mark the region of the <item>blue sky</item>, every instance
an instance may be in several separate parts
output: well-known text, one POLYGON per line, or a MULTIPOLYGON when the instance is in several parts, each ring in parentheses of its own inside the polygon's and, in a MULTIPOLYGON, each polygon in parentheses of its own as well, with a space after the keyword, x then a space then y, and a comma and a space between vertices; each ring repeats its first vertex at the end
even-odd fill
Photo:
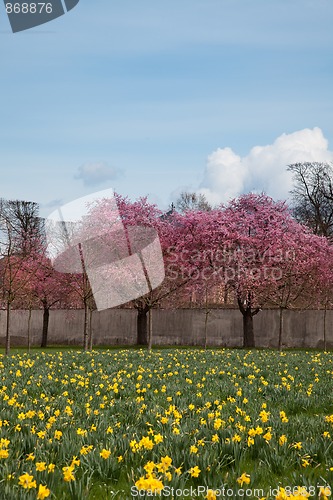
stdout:
POLYGON ((147 195, 163 209, 184 189, 204 192, 212 203, 224 201, 242 191, 263 189, 275 198, 286 197, 291 184, 284 169, 290 161, 333 161, 333 29, 333 3, 328 0, 81 0, 78 6, 65 15, 43 26, 15 34, 11 32, 4 5, 0 5, 0 161, 1 184, 0 197, 39 201, 43 215, 47 215, 57 204, 109 187, 132 198, 147 195))

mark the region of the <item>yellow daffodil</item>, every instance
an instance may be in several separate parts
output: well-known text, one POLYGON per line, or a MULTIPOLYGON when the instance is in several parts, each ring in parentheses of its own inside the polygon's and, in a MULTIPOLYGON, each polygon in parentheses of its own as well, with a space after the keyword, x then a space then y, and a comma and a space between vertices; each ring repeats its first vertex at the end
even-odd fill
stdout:
POLYGON ((100 456, 104 459, 106 459, 104 460, 108 459, 111 453, 111 451, 106 449, 104 449, 100 452, 100 456))
POLYGON ((241 476, 237 478, 237 483, 242 487, 244 483, 246 484, 250 484, 251 478, 250 480, 250 475, 244 472, 241 476))
POLYGON ((37 496, 37 500, 43 500, 48 497, 49 497, 50 493, 50 489, 45 486, 41 484, 40 483, 38 490, 37 496))

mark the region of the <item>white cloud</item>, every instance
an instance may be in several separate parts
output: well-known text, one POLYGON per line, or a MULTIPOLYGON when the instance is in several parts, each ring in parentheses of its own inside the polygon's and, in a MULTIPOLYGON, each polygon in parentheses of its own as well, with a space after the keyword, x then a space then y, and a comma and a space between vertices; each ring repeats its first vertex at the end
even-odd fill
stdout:
POLYGON ((78 168, 78 173, 74 176, 76 180, 77 179, 83 180, 84 185, 89 186, 94 186, 102 184, 107 181, 113 180, 119 176, 120 170, 116 168, 108 166, 108 164, 104 162, 94 162, 92 163, 86 163, 82 165, 78 168))
POLYGON ((286 169, 288 165, 297 162, 307 162, 312 161, 333 162, 333 151, 328 150, 328 143, 320 128, 316 127, 312 129, 305 129, 289 134, 282 134, 270 145, 253 147, 245 157, 239 157, 230 147, 219 148, 211 154, 208 158, 203 180, 197 192, 204 193, 210 203, 215 204, 228 201, 242 193, 253 192, 264 192, 276 199, 287 199, 292 188, 292 180, 291 175, 286 169))

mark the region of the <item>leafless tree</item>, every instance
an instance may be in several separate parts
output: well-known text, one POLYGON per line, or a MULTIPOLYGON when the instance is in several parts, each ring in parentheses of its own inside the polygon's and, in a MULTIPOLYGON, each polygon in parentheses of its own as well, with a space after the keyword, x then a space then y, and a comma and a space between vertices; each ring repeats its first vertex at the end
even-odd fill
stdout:
POLYGON ((6 221, 6 231, 8 235, 8 230, 10 227, 12 249, 13 253, 23 256, 27 255, 41 244, 41 240, 44 234, 43 221, 39 216, 39 206, 36 202, 17 200, 8 200, 0 199, 0 217, 2 221, 6 221))
POLYGON ((293 203, 293 212, 296 220, 308 226, 315 234, 326 237, 331 240, 333 239, 333 164, 316 162, 304 162, 289 165, 288 170, 293 173, 294 185, 293 191, 291 191, 293 203))
POLYGON ((29 278, 29 273, 25 273, 25 278, 22 280, 22 271, 27 268, 28 261, 31 256, 33 261, 33 252, 36 252, 38 248, 37 244, 39 231, 41 224, 38 214, 38 206, 35 202, 15 201, 0 199, 0 276, 1 298, 2 306, 6 306, 6 340, 5 351, 8 356, 10 349, 10 315, 13 302, 17 297, 23 288, 29 278))
POLYGON ((198 194, 194 192, 189 192, 183 191, 178 198, 175 205, 177 210, 184 212, 192 210, 203 211, 210 211, 212 208, 208 202, 204 194, 198 194))

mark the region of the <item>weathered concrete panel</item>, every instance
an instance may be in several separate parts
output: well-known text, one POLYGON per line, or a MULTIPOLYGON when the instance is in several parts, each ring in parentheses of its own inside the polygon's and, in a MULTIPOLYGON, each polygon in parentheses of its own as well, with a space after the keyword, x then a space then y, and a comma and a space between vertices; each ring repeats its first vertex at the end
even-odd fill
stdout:
MULTIPOLYGON (((181 309, 179 310, 153 310, 153 344, 158 345, 205 345, 205 329, 206 311, 198 309, 181 309)), ((132 345, 136 343, 136 311, 132 309, 112 309, 99 312, 94 311, 92 319, 93 341, 94 345, 132 345)), ((324 342, 324 311, 291 311, 285 310, 283 314, 283 347, 323 348, 324 342)), ((219 347, 242 347, 242 316, 238 309, 212 309, 207 316, 207 345, 219 347)), ((83 336, 84 314, 83 310, 51 310, 50 315, 48 340, 50 345, 83 345, 83 336)), ((279 310, 263 310, 254 317, 254 324, 256 347, 278 347, 279 327, 279 310)), ((29 312, 14 310, 11 314, 10 328, 12 345, 27 345, 28 325, 29 312)), ((43 312, 35 309, 31 314, 30 327, 31 345, 40 345, 42 336, 42 320, 43 312)), ((328 310, 326 316, 326 325, 327 347, 333 349, 333 310, 328 310)), ((4 345, 5 341, 6 321, 6 311, 0 311, 0 344, 4 345)))

